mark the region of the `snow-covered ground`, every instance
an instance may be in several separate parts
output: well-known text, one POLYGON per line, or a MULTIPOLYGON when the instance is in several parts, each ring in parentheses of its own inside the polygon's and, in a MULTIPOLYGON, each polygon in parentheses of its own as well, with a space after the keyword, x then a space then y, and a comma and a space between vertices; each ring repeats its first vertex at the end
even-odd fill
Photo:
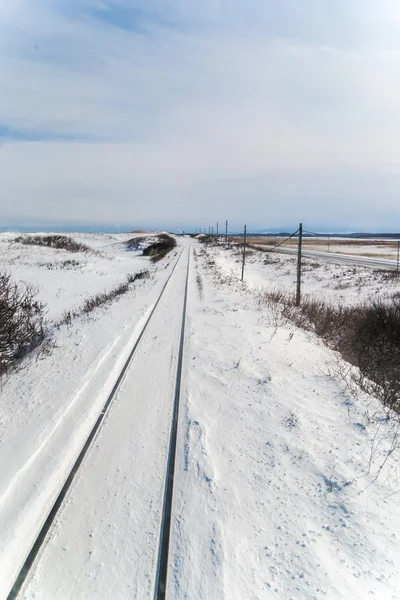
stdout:
POLYGON ((183 301, 189 250, 187 246, 159 305, 121 387, 72 488, 69 500, 54 526, 51 537, 23 594, 24 598, 71 598, 77 599, 98 598, 150 598, 153 594, 167 453, 175 384, 176 365, 179 345, 183 301))
POLYGON ((140 256, 140 252, 126 252, 122 243, 134 237, 142 237, 131 234, 72 234, 73 239, 92 248, 95 252, 70 252, 41 246, 20 244, 14 241, 18 234, 10 233, 0 233, 0 270, 5 270, 11 273, 14 279, 38 286, 38 298, 47 304, 49 319, 58 319, 64 311, 78 307, 88 298, 109 289, 125 281, 128 274, 135 273, 148 267, 148 258, 140 256))
POLYGON ((127 278, 125 274, 150 269, 150 278, 137 281, 130 286, 130 290, 111 305, 95 309, 90 315, 76 319, 71 323, 53 331, 54 349, 47 355, 36 354, 24 362, 23 369, 2 379, 0 410, 0 594, 4 594, 26 549, 26 541, 33 538, 42 520, 42 516, 53 500, 105 401, 140 331, 146 316, 150 311, 178 255, 179 248, 155 266, 137 252, 126 252, 120 243, 134 236, 94 236, 88 234, 75 239, 99 249, 109 247, 109 253, 104 256, 81 254, 71 256, 85 265, 85 274, 79 270, 43 269, 37 264, 43 260, 53 263, 70 260, 71 253, 37 246, 18 246, 8 241, 2 247, 2 266, 7 268, 15 280, 33 282, 39 287, 41 298, 47 302, 50 317, 58 318, 64 310, 80 306, 83 300, 100 291, 106 291, 127 278))
MULTIPOLYGON (((314 238, 303 237, 303 246, 305 250, 320 252, 326 252, 351 255, 380 258, 384 258, 396 260, 398 249, 398 240, 391 240, 357 239, 359 240, 341 238, 339 241, 337 238, 314 238)), ((297 246, 297 240, 292 242, 283 243, 281 248, 293 248, 297 246)), ((274 245, 283 242, 285 238, 273 237, 269 241, 274 245)), ((265 241, 261 238, 254 237, 251 242, 262 245, 265 241)))
MULTIPOLYGON (((311 295, 334 303, 353 304, 378 297, 389 298, 400 294, 400 279, 395 272, 389 273, 356 266, 348 266, 320 261, 316 259, 302 258, 302 293, 311 295)), ((297 270, 297 257, 283 254, 271 253, 250 249, 246 254, 245 274, 244 280, 250 287, 268 291, 279 290, 292 294, 296 292, 297 270)), ((241 276, 242 254, 241 248, 236 246, 226 249, 223 244, 219 246, 208 246, 208 252, 224 273, 237 280, 241 276)))
MULTIPOLYGON (((387 421, 378 403, 333 374, 341 360, 314 336, 285 323, 260 302, 259 287, 293 290, 295 261, 291 256, 273 256, 274 263, 264 264, 262 252, 248 256, 244 285, 240 281, 239 255, 221 248, 205 249, 199 242, 181 238, 176 252, 155 265, 134 254, 125 256, 118 236, 83 236, 79 239, 102 253, 80 258, 97 269, 96 291, 116 284, 130 272, 150 267, 152 277, 131 284, 133 289, 116 302, 56 331, 57 346, 40 360, 26 359, 25 368, 2 381, 0 412, 0 598, 5 596, 36 532, 112 386, 182 247, 184 252, 114 402, 76 478, 20 597, 49 599, 152 597, 167 446, 187 252, 191 254, 183 380, 178 438, 167 598, 179 599, 248 600, 277 598, 299 600, 398 599, 400 586, 400 528, 398 448, 385 460, 396 430, 394 420, 387 421)), ((304 271, 305 287, 325 298, 352 302, 382 293, 400 291, 396 282, 375 279, 370 271, 324 264, 304 271), (349 286, 335 290, 336 281, 349 286)), ((94 292, 85 288, 78 270, 74 271, 80 293, 75 297, 73 280, 64 285, 65 268, 58 271, 51 289, 64 286, 65 304, 50 309, 54 317, 94 292)), ((32 280, 41 285, 46 269, 27 266, 28 258, 23 254, 7 263, 12 274, 32 272, 32 280)), ((57 251, 51 250, 45 261, 61 260, 57 251)), ((52 292, 46 298, 51 304, 57 296, 52 292)), ((2 247, 16 251, 8 241, 2 247)))
POLYGON ((180 432, 181 460, 176 494, 173 536, 173 576, 170 583, 170 598, 268 599, 273 598, 304 600, 327 598, 331 599, 397 598, 400 587, 400 510, 396 493, 399 489, 396 472, 397 455, 392 457, 387 471, 374 481, 378 469, 384 459, 387 440, 393 433, 392 424, 379 424, 380 407, 374 399, 350 394, 343 381, 327 374, 336 357, 312 336, 287 325, 276 326, 274 318, 263 310, 252 291, 245 291, 238 280, 224 280, 200 251, 196 263, 197 289, 193 277, 189 302, 191 316, 185 403, 180 432), (379 438, 378 451, 372 451, 372 442, 376 433, 379 438), (366 410, 379 421, 367 423, 366 410))

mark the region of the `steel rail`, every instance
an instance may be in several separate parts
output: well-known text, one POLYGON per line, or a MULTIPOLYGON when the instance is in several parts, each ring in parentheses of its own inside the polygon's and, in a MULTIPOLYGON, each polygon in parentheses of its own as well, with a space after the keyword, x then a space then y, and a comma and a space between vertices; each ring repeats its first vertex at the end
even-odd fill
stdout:
POLYGON ((176 383, 170 437, 163 505, 160 532, 160 540, 154 594, 154 600, 164 600, 166 596, 168 571, 169 546, 171 537, 171 524, 174 480, 178 425, 181 385, 184 348, 186 316, 189 274, 190 264, 190 248, 189 251, 182 318, 181 331, 176 377, 176 383))
POLYGON ((142 338, 148 326, 174 272, 182 256, 184 249, 182 249, 174 266, 164 285, 123 367, 101 411, 82 448, 52 507, 41 528, 25 560, 7 597, 7 600, 16 600, 22 588, 43 544, 59 510, 76 475, 91 445, 93 440, 101 425, 129 367, 142 338))

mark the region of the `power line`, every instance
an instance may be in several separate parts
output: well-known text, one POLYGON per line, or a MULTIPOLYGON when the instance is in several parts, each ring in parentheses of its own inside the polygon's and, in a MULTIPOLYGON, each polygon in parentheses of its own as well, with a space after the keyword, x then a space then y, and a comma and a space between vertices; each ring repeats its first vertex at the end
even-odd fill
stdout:
POLYGON ((265 251, 270 252, 271 252, 275 250, 275 249, 279 247, 286 242, 295 236, 299 233, 299 230, 298 230, 292 234, 287 238, 285 239, 281 242, 272 248, 271 248, 265 251))

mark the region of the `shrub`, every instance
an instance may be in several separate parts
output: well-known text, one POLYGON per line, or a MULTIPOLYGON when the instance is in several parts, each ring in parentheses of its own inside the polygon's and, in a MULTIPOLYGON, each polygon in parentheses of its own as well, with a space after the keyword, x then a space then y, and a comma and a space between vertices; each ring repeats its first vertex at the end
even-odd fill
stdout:
POLYGON ((128 250, 138 250, 143 248, 142 252, 143 256, 150 256, 152 262, 157 262, 166 256, 170 251, 176 247, 176 239, 167 234, 158 234, 158 236, 133 238, 124 243, 128 250))
POLYGON ((57 270, 55 269, 70 270, 75 269, 81 266, 80 262, 73 259, 71 261, 70 259, 58 262, 39 262, 38 265, 39 267, 44 268, 48 270, 57 270))
POLYGON ((71 252, 92 252, 91 248, 84 244, 79 243, 69 236, 59 235, 37 235, 33 236, 20 236, 15 239, 16 242, 28 245, 35 245, 54 248, 57 249, 62 249, 71 252))
POLYGON ((170 238, 170 240, 156 243, 148 247, 143 251, 143 255, 151 257, 151 261, 155 263, 166 257, 170 251, 176 247, 176 242, 174 238, 170 238))
POLYGON ((210 244, 212 240, 212 237, 208 235, 204 234, 200 234, 197 238, 200 243, 205 244, 210 244))
POLYGON ((393 298, 390 303, 380 299, 355 306, 346 307, 341 305, 333 306, 321 300, 305 296, 300 307, 295 307, 294 297, 278 291, 266 293, 265 298, 268 303, 278 303, 281 307, 283 316, 304 329, 312 330, 319 336, 324 339, 331 348, 341 353, 344 359, 359 369, 358 384, 366 391, 374 395, 387 407, 400 413, 400 298, 393 298))
POLYGON ((126 241, 124 244, 127 250, 131 250, 135 251, 139 249, 148 239, 148 237, 144 236, 146 237, 142 237, 130 238, 132 239, 126 241))
POLYGON ((44 305, 36 299, 37 291, 33 286, 26 284, 19 285, 12 280, 10 274, 0 273, 0 375, 4 374, 10 367, 25 356, 40 344, 46 336, 46 329, 44 321, 44 305))
POLYGON ((124 294, 129 290, 129 285, 137 280, 145 279, 149 276, 149 272, 147 271, 142 271, 135 274, 129 274, 125 283, 120 284, 114 288, 107 292, 101 292, 87 299, 80 308, 69 310, 64 312, 60 320, 56 323, 56 327, 60 327, 62 325, 69 325, 73 319, 82 315, 83 314, 87 314, 91 312, 96 308, 106 304, 110 303, 115 299, 124 294))

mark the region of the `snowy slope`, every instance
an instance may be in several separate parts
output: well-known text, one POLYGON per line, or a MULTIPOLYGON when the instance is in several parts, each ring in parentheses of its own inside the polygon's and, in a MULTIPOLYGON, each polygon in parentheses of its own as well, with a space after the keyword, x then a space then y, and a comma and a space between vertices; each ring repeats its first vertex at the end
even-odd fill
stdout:
POLYGON ((48 319, 58 319, 64 311, 80 306, 89 297, 125 282, 127 274, 136 272, 148 268, 148 258, 139 256, 140 252, 127 252, 122 246, 123 241, 135 237, 131 234, 116 234, 112 236, 105 234, 72 234, 73 239, 90 247, 99 253, 71 252, 47 247, 14 243, 17 234, 0 233, 0 269, 11 273, 15 280, 34 284, 38 290, 38 298, 48 305, 48 319))

